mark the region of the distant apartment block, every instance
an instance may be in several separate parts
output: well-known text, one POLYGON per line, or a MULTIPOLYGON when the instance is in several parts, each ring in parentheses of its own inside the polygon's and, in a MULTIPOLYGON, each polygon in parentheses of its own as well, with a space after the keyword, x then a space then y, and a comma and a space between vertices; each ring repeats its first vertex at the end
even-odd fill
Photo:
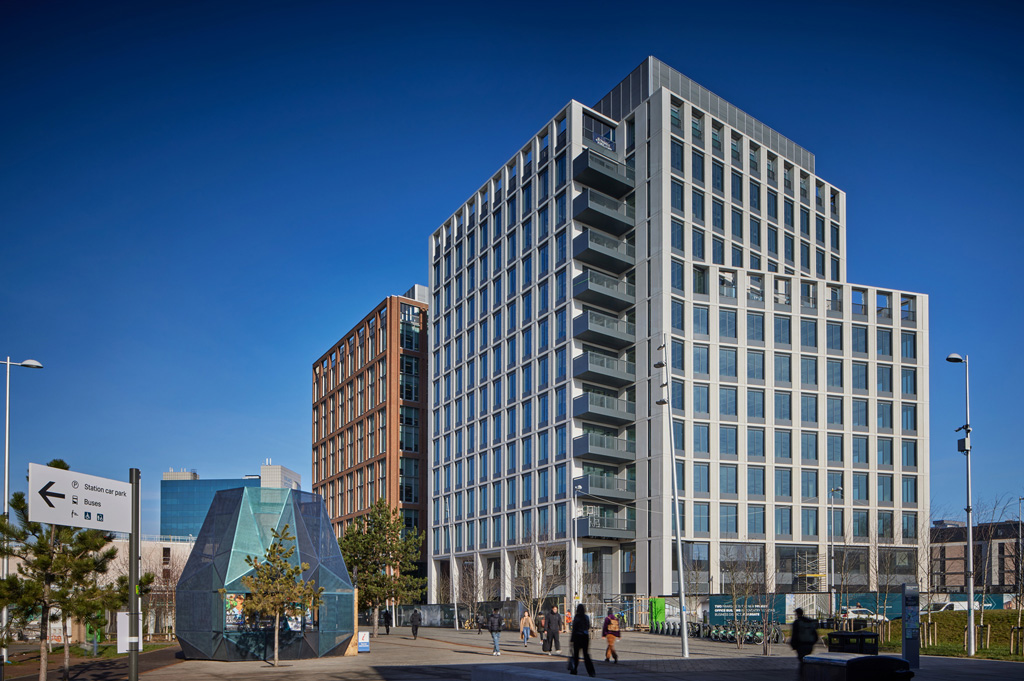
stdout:
MULTIPOLYGON (((974 579, 976 590, 992 594, 1019 594, 1019 582, 1022 572, 1020 536, 1021 530, 1019 521, 1001 521, 976 524, 973 531, 974 547, 974 579)), ((967 544, 966 523, 957 521, 935 521, 931 529, 931 582, 934 592, 966 593, 965 555, 967 544)))
POLYGON ((554 594, 587 600, 674 593, 679 579, 674 553, 673 466, 679 473, 685 575, 690 593, 726 592, 744 575, 760 575, 775 592, 825 591, 826 549, 834 538, 847 587, 866 589, 925 577, 928 560, 921 560, 928 518, 928 304, 924 294, 847 281, 845 193, 816 174, 813 154, 654 58, 648 58, 593 107, 572 100, 528 139, 430 236, 430 599, 449 600, 444 584, 473 582, 486 598, 511 597, 513 578, 543 550, 550 569, 565 578, 554 594))
POLYGON ((400 510, 407 528, 426 529, 425 466, 427 405, 426 401, 427 363, 426 330, 427 288, 417 285, 403 296, 388 296, 328 350, 313 364, 312 441, 313 490, 324 498, 337 535, 341 536, 345 526, 361 515, 379 498, 386 498, 390 506, 400 510))

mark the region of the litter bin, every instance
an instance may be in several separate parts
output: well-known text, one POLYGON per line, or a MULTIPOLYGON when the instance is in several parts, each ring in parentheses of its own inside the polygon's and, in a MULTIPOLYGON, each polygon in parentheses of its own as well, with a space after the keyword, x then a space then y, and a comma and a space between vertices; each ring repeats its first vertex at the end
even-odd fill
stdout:
POLYGON ((847 672, 846 677, 847 681, 909 681, 914 675, 907 660, 898 657, 873 655, 854 658, 847 663, 847 672))
POLYGON ((856 632, 847 632, 833 631, 828 634, 828 652, 851 653, 863 655, 878 655, 878 633, 862 631, 856 632))

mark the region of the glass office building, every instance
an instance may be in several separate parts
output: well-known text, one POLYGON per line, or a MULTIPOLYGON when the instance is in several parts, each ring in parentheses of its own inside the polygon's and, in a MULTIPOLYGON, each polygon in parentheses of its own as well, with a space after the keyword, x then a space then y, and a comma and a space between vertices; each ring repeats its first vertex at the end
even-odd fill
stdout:
POLYGON ((232 479, 218 479, 202 480, 197 478, 190 479, 161 480, 161 497, 160 536, 197 537, 217 492, 230 489, 248 487, 260 487, 261 481, 259 477, 232 479))
POLYGON ((774 592, 825 592, 826 557, 833 540, 846 588, 874 589, 923 576, 921 549, 929 507, 928 296, 847 281, 847 195, 816 174, 813 154, 653 57, 647 59, 593 107, 570 100, 430 236, 430 600, 448 601, 453 582, 488 598, 510 597, 525 568, 539 560, 563 582, 554 593, 592 601, 627 594, 656 595, 676 592, 674 477, 678 477, 687 590, 704 594, 755 581, 774 592))

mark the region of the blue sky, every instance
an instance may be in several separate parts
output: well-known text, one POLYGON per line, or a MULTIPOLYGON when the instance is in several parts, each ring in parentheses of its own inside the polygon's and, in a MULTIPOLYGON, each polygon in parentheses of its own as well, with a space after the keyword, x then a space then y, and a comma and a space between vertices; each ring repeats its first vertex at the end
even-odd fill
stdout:
POLYGON ((125 480, 130 466, 143 469, 145 531, 156 532, 160 473, 170 467, 197 468, 203 478, 242 476, 270 457, 310 478, 310 364, 377 301, 426 280, 427 236, 569 98, 592 104, 651 53, 815 153, 819 175, 848 192, 848 273, 851 281, 923 292, 931 297, 932 506, 948 518, 963 512, 963 457, 955 452, 954 428, 963 423, 963 371, 941 360, 952 351, 971 354, 976 500, 1024 495, 1024 465, 1016 432, 1023 369, 1010 348, 1023 335, 1017 264, 1024 245, 1017 206, 1024 148, 1017 115, 1024 103, 1019 6, 1010 2, 938 3, 667 3, 661 8, 624 3, 390 4, 373 7, 326 2, 20 2, 0 5, 0 207, 0 353, 43 361, 45 371, 12 371, 12 486, 23 489, 26 464, 62 456, 76 470, 125 480))

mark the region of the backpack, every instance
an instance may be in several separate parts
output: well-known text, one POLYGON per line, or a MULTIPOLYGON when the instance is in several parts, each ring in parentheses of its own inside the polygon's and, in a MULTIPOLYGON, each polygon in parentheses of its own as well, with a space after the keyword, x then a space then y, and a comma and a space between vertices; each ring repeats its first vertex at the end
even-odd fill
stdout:
POLYGON ((613 632, 618 633, 620 630, 618 619, 613 616, 609 621, 607 627, 608 632, 613 632))

